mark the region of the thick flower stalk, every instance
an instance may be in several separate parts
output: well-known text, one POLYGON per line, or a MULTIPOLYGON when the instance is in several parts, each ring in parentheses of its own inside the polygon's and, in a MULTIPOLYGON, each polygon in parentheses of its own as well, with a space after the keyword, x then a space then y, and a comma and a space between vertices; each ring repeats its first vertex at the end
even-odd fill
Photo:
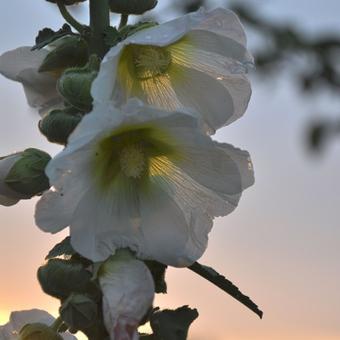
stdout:
POLYGON ((151 307, 153 302, 155 289, 153 279, 148 268, 143 262, 138 260, 127 250, 120 250, 113 256, 108 259, 101 267, 99 273, 99 281, 101 289, 103 293, 103 313, 105 325, 111 340, 137 340, 138 336, 137 329, 142 319, 151 307))
POLYGON ((132 35, 111 49, 105 57, 98 76, 94 83, 92 92, 95 102, 112 101, 119 106, 126 102, 130 97, 137 97, 146 103, 171 111, 188 107, 194 109, 203 120, 208 131, 212 134, 217 129, 238 119, 246 110, 251 94, 250 84, 245 75, 248 66, 252 64, 252 58, 246 49, 246 37, 242 26, 238 18, 233 12, 223 9, 217 9, 210 12, 202 10, 192 13, 169 22, 140 31, 132 35))
POLYGON ((70 340, 78 340, 69 333, 60 334, 60 335, 47 326, 52 326, 55 320, 53 316, 43 310, 33 309, 32 310, 13 312, 11 313, 9 322, 6 324, 0 327, 0 340, 55 340, 59 339, 70 340))
POLYGON ((213 217, 228 215, 237 205, 243 190, 253 184, 253 171, 248 153, 214 141, 205 134, 199 121, 188 113, 163 111, 143 104, 133 99, 121 111, 106 103, 97 106, 91 114, 85 116, 69 139, 67 147, 49 163, 46 169, 52 188, 43 195, 36 208, 36 224, 45 231, 55 233, 70 225, 72 246, 82 255, 94 261, 104 261, 119 248, 129 247, 142 258, 156 260, 165 264, 182 267, 194 263, 205 251, 213 217))
POLYGON ((22 83, 28 103, 31 107, 38 109, 41 115, 45 114, 50 109, 56 107, 61 106, 62 101, 56 90, 57 76, 50 73, 40 73, 39 69, 47 55, 49 54, 48 50, 44 49, 33 51, 32 52, 31 47, 25 46, 7 52, 0 56, 0 73, 9 79, 22 83))

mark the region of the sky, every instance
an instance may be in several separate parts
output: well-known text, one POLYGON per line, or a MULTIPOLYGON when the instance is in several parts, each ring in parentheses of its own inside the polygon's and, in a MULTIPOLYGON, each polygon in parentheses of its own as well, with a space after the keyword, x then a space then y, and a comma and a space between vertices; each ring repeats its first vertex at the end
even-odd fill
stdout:
MULTIPOLYGON (((200 262, 212 266, 232 281, 262 308, 264 316, 262 321, 237 302, 187 269, 169 269, 167 276, 169 294, 156 297, 156 305, 170 308, 188 305, 199 310, 200 316, 191 329, 189 340, 333 340, 340 338, 340 269, 339 256, 340 230, 339 213, 340 181, 340 143, 336 140, 321 157, 314 157, 308 153, 305 141, 307 125, 322 114, 332 116, 339 113, 339 99, 331 95, 303 96, 289 77, 290 64, 288 63, 269 80, 264 81, 253 72, 252 79, 253 94, 248 111, 243 118, 219 132, 214 138, 249 151, 254 164, 256 184, 245 192, 236 211, 225 218, 217 219, 210 235, 209 247, 200 262)), ((33 214, 36 198, 9 208, 0 207, 0 324, 5 323, 11 310, 40 308, 56 314, 59 302, 42 293, 36 278, 36 271, 51 247, 66 236, 66 232, 53 236, 42 232, 34 225, 33 214)), ((19 84, 0 78, 0 156, 34 146, 55 154, 61 148, 48 143, 37 130, 38 114, 27 107, 22 89, 19 84)), ((32 45, 38 30, 44 27, 60 28, 62 22, 53 5, 41 0, 13 0, 0 2, 0 53, 24 45, 32 45)), ((272 20, 292 23, 311 36, 324 32, 340 30, 340 4, 338 0, 272 0, 244 1, 272 20)), ((85 10, 80 7, 75 13, 81 20, 86 20, 85 10)), ((160 11, 167 6, 167 0, 160 0, 160 11)), ((163 16, 169 18, 173 14, 167 11, 163 16)), ((250 39, 249 46, 256 46, 250 39)))

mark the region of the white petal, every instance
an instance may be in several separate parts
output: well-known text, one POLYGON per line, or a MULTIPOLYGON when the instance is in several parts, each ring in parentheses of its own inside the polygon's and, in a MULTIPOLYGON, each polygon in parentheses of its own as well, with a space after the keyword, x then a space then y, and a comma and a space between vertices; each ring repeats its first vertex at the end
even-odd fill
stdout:
POLYGON ((20 47, 16 49, 6 52, 0 56, 0 73, 6 77, 10 79, 15 81, 19 81, 21 73, 25 70, 37 70, 42 63, 48 52, 44 50, 35 51, 31 51, 31 48, 27 46, 23 47, 20 47))
POLYGON ((128 247, 136 252, 138 246, 138 231, 134 220, 138 220, 138 207, 136 202, 138 198, 124 190, 115 192, 113 191, 106 195, 99 192, 95 186, 88 190, 79 203, 70 226, 71 241, 73 246, 80 254, 97 262, 105 260, 114 253, 117 248, 123 248, 128 247))
POLYGON ((171 84, 179 100, 183 106, 195 109, 204 120, 211 132, 214 132, 216 128, 223 126, 234 114, 235 110, 233 99, 227 89, 214 78, 208 75, 190 68, 177 65, 173 65, 170 74, 171 84), (181 74, 181 79, 177 79, 177 74, 181 74))
POLYGON ((90 166, 87 153, 89 149, 76 152, 66 157, 59 156, 59 158, 54 158, 48 165, 46 172, 49 177, 52 186, 50 190, 44 193, 40 200, 37 203, 35 213, 35 220, 37 225, 43 230, 48 232, 55 233, 65 228, 71 223, 72 217, 80 200, 91 184, 90 170, 90 166))
POLYGON ((27 100, 30 106, 46 111, 50 107, 61 104, 61 100, 56 89, 56 78, 46 73, 39 73, 38 69, 48 52, 44 50, 32 51, 30 47, 21 47, 7 52, 0 56, 0 73, 12 80, 17 81, 23 84, 27 100))

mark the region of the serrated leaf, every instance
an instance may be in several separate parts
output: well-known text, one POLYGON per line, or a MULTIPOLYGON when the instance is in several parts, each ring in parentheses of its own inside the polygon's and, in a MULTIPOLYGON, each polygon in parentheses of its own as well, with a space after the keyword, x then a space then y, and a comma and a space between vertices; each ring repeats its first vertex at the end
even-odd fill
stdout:
POLYGON ((145 263, 148 267, 153 277, 155 286, 155 292, 158 293, 167 293, 167 285, 165 279, 165 275, 167 267, 167 266, 158 262, 154 261, 144 261, 145 263))
POLYGON ((57 244, 53 247, 45 258, 45 260, 47 260, 60 256, 70 256, 75 254, 76 253, 71 244, 71 239, 69 236, 64 239, 64 240, 57 244))
POLYGON ((262 319, 263 313, 253 301, 247 296, 240 292, 239 288, 230 281, 216 271, 212 268, 207 266, 202 265, 197 262, 195 262, 192 266, 188 267, 191 270, 202 277, 209 281, 222 290, 230 295, 238 301, 247 307, 251 310, 262 319))
POLYGON ((56 40, 66 35, 74 35, 74 34, 71 29, 71 28, 68 24, 64 24, 61 29, 60 28, 57 32, 49 28, 45 28, 39 31, 38 35, 35 40, 36 45, 32 47, 32 50, 35 50, 40 49, 51 43, 56 40))
POLYGON ((162 340, 186 340, 188 335, 189 328, 192 323, 199 315, 197 309, 192 309, 187 306, 183 306, 175 310, 155 310, 150 320, 151 327, 153 331, 153 337, 149 337, 149 339, 162 340))

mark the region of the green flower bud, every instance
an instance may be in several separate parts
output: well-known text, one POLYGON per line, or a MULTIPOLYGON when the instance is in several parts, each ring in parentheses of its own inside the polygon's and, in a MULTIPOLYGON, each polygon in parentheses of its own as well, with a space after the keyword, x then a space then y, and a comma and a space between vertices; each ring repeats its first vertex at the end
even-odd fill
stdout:
POLYGON ((21 330, 19 334, 19 340, 63 340, 63 338, 56 332, 48 326, 44 324, 38 323, 34 323, 32 324, 28 324, 24 326, 21 330))
POLYGON ((126 15, 134 14, 135 15, 140 15, 147 11, 152 9, 157 5, 158 1, 156 0, 109 0, 110 10, 113 12, 126 15))
MULTIPOLYGON (((62 3, 67 6, 74 5, 85 1, 87 0, 63 0, 62 3)), ((58 1, 56 0, 45 0, 49 2, 55 3, 58 1)))
POLYGON ((55 47, 46 57, 39 68, 39 72, 48 72, 59 73, 63 72, 66 68, 83 66, 87 63, 89 55, 88 54, 88 47, 86 41, 80 37, 75 35, 70 36, 66 36, 60 39, 56 42, 54 42, 55 47))
POLYGON ((95 56, 91 56, 89 63, 85 67, 81 68, 75 68, 67 69, 62 75, 58 81, 57 88, 61 96, 71 105, 80 110, 84 112, 89 112, 92 108, 92 104, 93 100, 91 94, 91 89, 92 83, 97 76, 100 64, 99 58, 95 56))
POLYGON ((23 198, 30 198, 46 190, 50 187, 48 178, 45 174, 45 169, 51 158, 48 154, 40 150, 32 148, 30 148, 18 154, 21 156, 16 159, 15 163, 13 164, 4 180, 4 182, 10 189, 23 196, 23 198))
POLYGON ((60 308, 60 315, 63 321, 70 327, 81 330, 89 327, 96 322, 97 315, 97 305, 95 301, 85 295, 81 294, 71 294, 64 302, 60 308))
POLYGON ((82 118, 82 114, 71 114, 67 112, 67 109, 57 109, 49 112, 44 118, 39 121, 39 127, 40 131, 50 142, 55 143, 66 145, 69 136, 80 122, 82 118))
POLYGON ((51 259, 44 265, 39 268, 37 274, 39 282, 43 291, 47 294, 62 300, 67 299, 71 293, 78 293, 82 294, 85 293, 96 298, 99 294, 97 285, 91 280, 92 274, 79 263, 61 259, 51 259))

